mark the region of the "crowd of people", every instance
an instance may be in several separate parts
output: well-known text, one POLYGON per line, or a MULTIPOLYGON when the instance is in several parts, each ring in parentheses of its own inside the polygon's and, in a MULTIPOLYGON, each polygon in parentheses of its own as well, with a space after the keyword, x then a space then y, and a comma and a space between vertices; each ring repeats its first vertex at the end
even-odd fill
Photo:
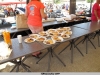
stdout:
POLYGON ((9 6, 6 6, 1 9, 2 11, 2 13, 4 13, 5 18, 9 16, 14 16, 16 12, 16 10, 9 6))
MULTIPOLYGON (((63 15, 64 17, 65 13, 68 14, 69 14, 69 5, 67 4, 60 4, 60 5, 52 3, 43 3, 45 7, 44 11, 47 15, 47 16, 52 18, 59 17, 63 15)), ((16 9, 17 7, 12 6, 14 7, 8 6, 6 6, 1 9, 5 16, 6 17, 11 16, 15 16, 15 15, 20 13, 20 11, 16 9)), ((24 7, 24 9, 25 9, 25 8, 24 7)))
POLYGON ((67 4, 63 4, 59 5, 51 3, 44 3, 45 9, 45 13, 47 13, 48 17, 53 18, 54 18, 62 16, 66 16, 68 13, 69 15, 69 5, 67 4), (65 14, 65 13, 66 13, 67 14, 65 14))

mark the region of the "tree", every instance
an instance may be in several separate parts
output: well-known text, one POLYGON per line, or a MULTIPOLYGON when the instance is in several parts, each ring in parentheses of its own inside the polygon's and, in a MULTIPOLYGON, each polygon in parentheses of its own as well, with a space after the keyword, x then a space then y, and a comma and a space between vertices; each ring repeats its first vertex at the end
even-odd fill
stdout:
POLYGON ((59 0, 54 0, 54 3, 59 3, 61 1, 59 0))
POLYGON ((86 0, 87 3, 91 3, 92 2, 93 4, 94 0, 86 0))
POLYGON ((86 0, 88 4, 89 2, 90 4, 90 11, 89 11, 91 15, 91 13, 92 3, 95 1, 93 0, 86 0))

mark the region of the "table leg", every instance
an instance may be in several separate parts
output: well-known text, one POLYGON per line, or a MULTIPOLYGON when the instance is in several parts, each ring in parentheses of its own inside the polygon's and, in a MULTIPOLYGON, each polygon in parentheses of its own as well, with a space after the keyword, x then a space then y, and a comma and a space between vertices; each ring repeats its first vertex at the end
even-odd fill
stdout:
POLYGON ((51 46, 50 48, 48 48, 49 53, 50 52, 49 54, 49 59, 48 68, 47 72, 48 70, 49 72, 50 68, 51 56, 52 55, 50 53, 51 53, 54 54, 57 59, 65 66, 66 66, 63 61, 59 58, 53 50, 51 46))
MULTIPOLYGON (((36 63, 37 65, 39 61, 46 56, 49 52, 49 51, 43 55, 36 63)), ((61 44, 56 44, 58 45, 54 46, 53 50, 59 46, 61 44)), ((52 56, 53 58, 53 54, 51 54, 52 56)), ((51 51, 51 53, 52 53, 52 52, 51 51)))
POLYGON ((99 37, 100 35, 98 35, 98 45, 100 48, 100 44, 99 41, 100 43, 99 37))
POLYGON ((66 66, 62 61, 55 53, 56 52, 54 52, 52 47, 50 47, 46 50, 48 50, 48 53, 47 51, 43 57, 41 57, 41 59, 40 59, 36 62, 37 64, 40 60, 48 54, 49 54, 48 64, 48 68, 47 71, 49 72, 50 71, 50 67, 52 54, 55 55, 56 58, 65 66, 66 66))
POLYGON ((47 72, 51 71, 50 70, 50 66, 51 60, 51 52, 53 52, 49 49, 50 50, 49 54, 48 63, 48 67, 47 72))
POLYGON ((89 37, 88 35, 88 39, 94 48, 96 49, 96 48, 92 42, 89 38, 89 37))
POLYGON ((63 61, 59 58, 53 50, 52 51, 53 53, 58 60, 65 66, 66 66, 63 61))
POLYGON ((11 38, 15 38, 14 37, 16 33, 14 33, 11 38))
POLYGON ((89 33, 88 35, 85 35, 84 39, 82 39, 78 44, 77 42, 76 46, 83 41, 83 42, 86 41, 86 55, 88 52, 88 47, 87 49, 88 45, 87 47, 88 43, 88 40, 92 45, 96 50, 96 48, 89 37, 89 33))
POLYGON ((70 43, 72 43, 71 46, 71 63, 73 63, 73 41, 70 43))
POLYGON ((18 59, 20 60, 18 62, 17 59, 16 59, 12 61, 11 62, 15 64, 15 65, 11 71, 10 72, 14 71, 15 68, 17 73, 19 71, 19 67, 22 66, 23 68, 24 69, 28 72, 32 72, 27 68, 30 68, 30 66, 29 66, 24 63, 23 62, 24 59, 25 59, 27 58, 21 59, 23 58, 22 57, 18 59))
POLYGON ((12 69, 10 72, 13 72, 14 70, 18 65, 16 64, 12 69))
POLYGON ((87 50, 88 44, 88 39, 86 39, 86 55, 88 52, 88 48, 87 50))
POLYGON ((100 30, 96 31, 96 32, 93 38, 94 39, 97 35, 98 41, 98 45, 100 48, 100 44, 99 41, 100 43, 99 38, 100 34, 100 30))
POLYGON ((65 49, 66 51, 66 47, 67 48, 72 44, 68 44, 62 51, 57 54, 59 54, 63 52, 65 49))
POLYGON ((76 46, 85 40, 83 39, 77 43, 76 46))
POLYGON ((50 51, 46 52, 36 63, 37 65, 39 61, 46 56, 49 52, 50 51))
POLYGON ((18 64, 16 71, 17 73, 19 70, 19 66, 18 64))
POLYGON ((93 39, 96 37, 99 31, 96 31, 94 37, 93 35, 93 39))
POLYGON ((21 65, 25 71, 26 70, 27 72, 31 72, 25 65, 21 64, 21 65))
POLYGON ((65 49, 66 51, 66 47, 67 49, 70 45, 71 47, 70 46, 71 51, 71 63, 73 63, 73 47, 74 47, 79 51, 82 56, 84 56, 82 52, 81 52, 77 46, 76 44, 75 46, 75 42, 74 39, 68 42, 71 42, 60 52, 58 54, 62 53, 65 49))
POLYGON ((77 47, 77 49, 83 57, 84 55, 83 54, 75 44, 75 42, 73 43, 75 47, 76 49, 77 47))

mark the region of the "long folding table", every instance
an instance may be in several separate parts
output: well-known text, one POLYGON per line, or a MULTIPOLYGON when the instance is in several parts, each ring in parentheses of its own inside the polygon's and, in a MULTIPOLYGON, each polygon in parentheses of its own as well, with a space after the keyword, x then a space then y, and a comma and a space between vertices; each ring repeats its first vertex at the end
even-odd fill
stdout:
MULTIPOLYGON (((31 33, 29 29, 30 28, 26 28, 16 29, 17 28, 11 29, 11 27, 13 26, 9 25, 5 27, 1 27, 0 29, 7 29, 11 34, 11 38, 15 38, 17 34, 18 33, 22 35, 21 31, 22 32, 26 32, 23 34, 27 33, 25 34, 27 35, 31 33)), ((44 21, 43 26, 45 30, 52 28, 55 28, 61 26, 65 24, 65 22, 60 21, 62 22, 52 21, 50 22, 45 22, 44 21)), ((1 34, 0 34, 1 36, 3 35, 1 34)))
MULTIPOLYGON (((28 57, 26 56, 29 55, 34 52, 39 51, 46 49, 48 50, 48 51, 47 55, 49 52, 49 57, 48 70, 47 71, 51 70, 50 69, 50 63, 52 54, 54 54, 63 65, 66 66, 62 60, 58 57, 54 51, 54 47, 53 49, 52 46, 56 46, 56 44, 58 48, 58 45, 64 42, 70 41, 68 42, 70 42, 71 50, 71 62, 73 62, 73 47, 74 45, 76 49, 77 47, 77 50, 82 54, 80 55, 84 56, 81 51, 81 49, 80 51, 75 43, 75 39, 76 39, 82 36, 87 35, 93 32, 94 31, 90 30, 92 31, 84 29, 77 27, 71 26, 72 34, 70 38, 64 40, 63 42, 54 44, 55 45, 46 45, 40 42, 36 42, 28 44, 24 42, 24 39, 28 37, 28 36, 23 37, 23 41, 22 44, 19 44, 17 38, 13 39, 12 40, 12 52, 10 56, 8 56, 10 57, 1 61, 0 60, 0 64, 4 63, 9 61, 15 63, 16 64, 12 70, 12 71, 16 68, 17 68, 16 71, 19 71, 19 66, 22 66, 26 71, 30 71, 28 68, 30 67, 22 62, 24 62, 24 60, 28 57), (19 58, 20 60, 18 63, 16 59, 19 58), (26 58, 25 57, 22 61, 22 57, 25 56, 26 58)), ((67 46, 66 47, 67 49, 67 46)))
MULTIPOLYGON (((24 42, 24 39, 28 37, 28 36, 23 37, 23 41, 22 44, 19 44, 17 38, 13 39, 12 40, 12 52, 9 58, 4 60, 0 61, 0 64, 4 63, 9 61, 14 63, 18 65, 15 65, 14 70, 17 66, 17 70, 15 71, 19 71, 19 67, 20 65, 25 67, 23 67, 26 71, 30 71, 30 70, 26 68, 30 67, 28 66, 23 63, 25 61, 21 59, 24 55, 25 56, 29 55, 34 52, 39 51, 46 49, 48 50, 48 53, 45 54, 48 54, 49 52, 49 57, 48 70, 46 71, 49 71, 50 67, 50 63, 52 54, 54 54, 65 67, 65 65, 62 61, 56 54, 54 51, 54 48, 51 46, 56 46, 56 44, 58 48, 58 45, 63 43, 64 42, 68 42, 69 40, 70 44, 68 45, 71 46, 71 61, 73 64, 73 49, 74 45, 76 49, 77 47, 77 49, 82 56, 84 56, 80 49, 79 49, 75 43, 75 39, 76 39, 82 36, 87 35, 93 32, 93 30, 90 31, 90 30, 83 29, 78 27, 72 26, 71 25, 72 36, 71 34, 70 38, 64 40, 63 42, 54 44, 55 45, 46 45, 41 42, 36 42, 28 44, 24 42), (15 59, 20 58, 20 62, 15 61, 17 60, 15 59)), ((61 51, 64 51, 68 46, 67 46, 61 51)))
MULTIPOLYGON (((74 27, 75 27, 87 30, 91 33, 97 32, 95 33, 98 34, 98 30, 100 30, 100 23, 99 23, 95 21, 91 22, 90 22, 79 24, 74 25, 74 27)), ((90 42, 94 47, 96 49, 89 37, 89 35, 87 36, 85 36, 83 40, 80 41, 77 45, 81 42, 83 41, 83 43, 86 39, 86 55, 88 53, 87 46, 89 44, 87 44, 89 40, 90 42)), ((99 44, 99 34, 98 36, 98 46, 99 44)))
MULTIPOLYGON (((8 56, 10 57, 1 61, 0 60, 0 64, 6 63, 7 62, 11 62, 15 64, 15 65, 11 71, 12 72, 15 68, 17 73, 19 70, 19 66, 22 66, 26 71, 30 72, 29 68, 31 68, 29 66, 23 63, 26 59, 28 55, 32 54, 34 52, 40 51, 46 49, 49 51, 52 51, 53 53, 57 58, 64 66, 66 66, 62 61, 55 53, 56 52, 53 52, 52 47, 51 49, 52 45, 44 45, 42 42, 42 44, 38 42, 29 43, 29 44, 24 42, 24 39, 28 37, 29 36, 25 36, 24 38, 23 36, 23 40, 22 44, 20 44, 18 43, 18 39, 17 38, 13 39, 12 40, 12 52, 10 56, 8 56), (17 61, 17 58, 19 58, 19 61, 17 61), (23 60, 22 57, 25 57, 23 60)), ((46 71, 49 71, 50 67, 50 63, 48 66, 48 70, 46 71)))
MULTIPOLYGON (((61 21, 51 21, 49 22, 43 22, 44 31, 45 30, 47 30, 51 28, 56 28, 61 27, 74 25, 74 23, 74 21, 68 23, 61 21)), ((1 29, 7 29, 11 34, 13 39, 14 38, 15 38, 17 34, 18 33, 25 32, 26 34, 27 35, 31 33, 29 29, 30 28, 17 29, 11 29, 11 25, 6 26, 8 25, 5 26, 4 28, 4 26, 0 28, 1 29)), ((76 24, 75 22, 76 25, 79 21, 80 22, 79 20, 76 24)), ((82 22, 84 22, 83 20, 82 22)), ((1 33, 0 35, 1 37, 1 33)))
POLYGON ((72 33, 71 37, 68 39, 66 39, 66 43, 67 41, 71 42, 62 50, 57 54, 59 54, 63 52, 65 49, 66 51, 66 47, 67 49, 70 45, 71 53, 71 63, 73 63, 73 48, 75 47, 79 52, 82 56, 84 56, 80 49, 79 49, 75 43, 78 37, 79 38, 82 36, 90 34, 91 33, 87 30, 79 28, 72 26, 70 26, 72 33))
MULTIPOLYGON (((75 47, 79 52, 82 56, 84 56, 80 49, 79 49, 75 43, 77 38, 81 37, 82 36, 90 34, 90 33, 92 33, 87 30, 81 28, 73 27, 75 26, 70 26, 72 32, 72 36, 71 34, 70 38, 66 39, 62 42, 58 43, 57 44, 53 49, 53 50, 61 44, 65 42, 68 42, 69 40, 69 45, 65 46, 63 50, 62 49, 60 53, 59 51, 59 54, 63 52, 67 47, 71 46, 71 63, 73 63, 73 47, 75 47)), ((36 63, 37 63, 44 57, 49 53, 45 53, 47 54, 43 54, 45 55, 39 59, 36 63)), ((52 53, 51 52, 51 54, 52 54, 52 53)))

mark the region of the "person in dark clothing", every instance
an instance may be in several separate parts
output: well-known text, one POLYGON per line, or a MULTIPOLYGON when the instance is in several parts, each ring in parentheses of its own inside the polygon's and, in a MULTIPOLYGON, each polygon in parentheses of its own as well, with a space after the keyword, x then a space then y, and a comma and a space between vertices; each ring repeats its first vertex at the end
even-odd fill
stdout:
POLYGON ((16 15, 20 14, 18 10, 15 9, 14 12, 14 16, 16 20, 16 15))
POLYGON ((6 17, 8 17, 8 13, 7 9, 4 9, 5 18, 6 17))
POLYGON ((56 18, 56 13, 51 9, 49 13, 48 12, 48 17, 51 18, 56 18))

